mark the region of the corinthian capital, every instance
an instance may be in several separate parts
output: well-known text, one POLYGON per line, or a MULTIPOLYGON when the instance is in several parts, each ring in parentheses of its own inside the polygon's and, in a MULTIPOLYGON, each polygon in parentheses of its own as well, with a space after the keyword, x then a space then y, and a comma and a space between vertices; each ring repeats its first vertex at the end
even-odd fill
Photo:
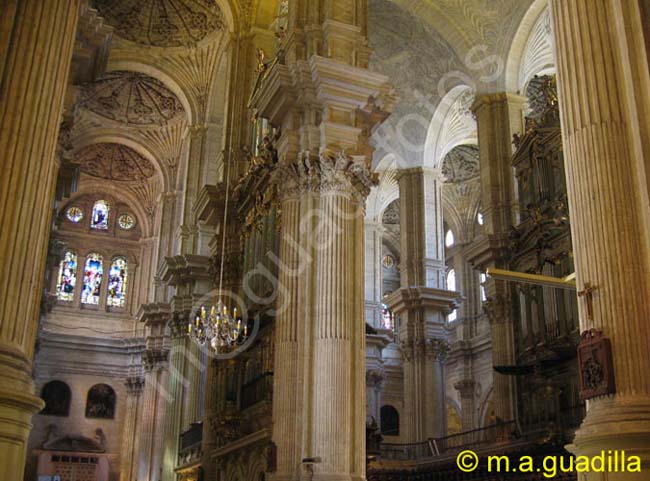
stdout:
POLYGON ((349 195, 356 201, 362 203, 370 192, 370 188, 377 183, 377 177, 369 171, 365 156, 351 156, 343 152, 324 151, 318 158, 306 155, 294 163, 284 164, 279 167, 276 182, 280 198, 296 197, 306 193, 338 193, 349 195))
POLYGON ((446 359, 450 349, 449 343, 445 339, 439 338, 435 338, 427 340, 426 345, 426 349, 427 357, 430 359, 441 362, 444 362, 446 359))

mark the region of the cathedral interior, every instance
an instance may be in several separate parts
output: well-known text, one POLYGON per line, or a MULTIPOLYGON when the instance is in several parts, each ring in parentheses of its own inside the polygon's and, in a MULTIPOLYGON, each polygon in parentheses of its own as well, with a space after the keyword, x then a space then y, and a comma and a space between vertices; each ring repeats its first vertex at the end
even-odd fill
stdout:
POLYGON ((526 480, 650 481, 650 2, 646 0, 0 0, 0 40, 0 344, 0 481, 359 481, 526 480), (617 451, 644 467, 548 471, 545 459, 573 460, 617 451), (484 460, 491 455, 544 461, 544 470, 494 472, 484 460), (473 468, 460 457, 469 451, 481 459, 473 468))

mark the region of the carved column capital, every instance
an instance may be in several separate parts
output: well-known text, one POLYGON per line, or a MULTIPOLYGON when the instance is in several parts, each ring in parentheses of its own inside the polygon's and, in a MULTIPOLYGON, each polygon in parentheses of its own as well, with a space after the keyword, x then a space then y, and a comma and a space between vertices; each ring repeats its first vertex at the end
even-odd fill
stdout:
POLYGON ((142 394, 144 387, 144 379, 139 376, 133 376, 126 379, 125 384, 127 390, 127 394, 130 396, 136 397, 142 394))
POLYGON ((369 171, 365 156, 350 156, 343 152, 337 152, 325 151, 318 157, 306 155, 296 162, 279 166, 276 178, 279 196, 283 200, 303 195, 307 193, 339 193, 349 195, 361 205, 369 193, 371 187, 377 184, 377 176, 369 171))
POLYGON ((146 350, 143 355, 143 362, 144 368, 146 372, 151 372, 157 367, 167 362, 168 354, 167 350, 152 349, 150 350, 146 350))
POLYGON ((425 346, 427 359, 433 360, 439 362, 444 362, 446 359, 450 349, 450 346, 447 340, 440 338, 433 338, 427 340, 425 346))
POLYGON ((476 384, 473 380, 469 379, 464 379, 454 384, 454 388, 459 391, 460 396, 462 399, 467 398, 473 398, 476 384))
POLYGON ((385 372, 381 369, 375 369, 366 371, 366 382, 367 386, 372 387, 380 390, 382 386, 385 379, 385 372))
POLYGON ((508 290, 506 293, 488 297, 483 303, 482 307, 490 322, 491 323, 504 323, 510 318, 512 301, 511 295, 508 290))

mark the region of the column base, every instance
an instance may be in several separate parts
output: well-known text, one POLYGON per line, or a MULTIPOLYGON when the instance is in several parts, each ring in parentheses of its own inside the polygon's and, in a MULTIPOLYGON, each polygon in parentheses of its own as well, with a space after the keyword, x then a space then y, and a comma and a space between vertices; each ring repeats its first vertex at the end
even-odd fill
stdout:
POLYGON ((650 473, 647 469, 650 465, 650 399, 646 397, 614 397, 596 400, 591 403, 586 417, 576 434, 573 443, 566 448, 576 456, 586 456, 592 459, 596 457, 604 457, 606 473, 596 471, 582 474, 580 479, 587 481, 646 481, 650 480, 650 473), (638 457, 641 462, 641 472, 630 471, 635 466, 634 457, 638 457), (614 459, 618 459, 618 473, 615 468, 614 459), (612 471, 608 466, 608 459, 612 460, 612 471), (624 451, 626 460, 621 459, 624 451))
POLYGON ((25 463, 27 452, 27 444, 32 426, 32 416, 44 407, 43 400, 29 393, 12 391, 0 388, 0 480, 22 480, 24 475, 25 463))

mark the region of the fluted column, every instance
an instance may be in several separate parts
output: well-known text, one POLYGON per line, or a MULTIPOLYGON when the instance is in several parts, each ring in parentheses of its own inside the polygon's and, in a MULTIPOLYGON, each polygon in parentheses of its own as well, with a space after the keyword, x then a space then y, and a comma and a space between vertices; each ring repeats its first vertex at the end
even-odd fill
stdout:
POLYGON ((127 379, 126 384, 127 389, 126 412, 124 419, 124 428, 122 438, 122 444, 120 462, 120 481, 131 481, 137 478, 137 459, 139 430, 142 412, 142 396, 144 385, 144 379, 141 377, 132 377, 127 379))
POLYGON ((385 373, 379 369, 366 371, 367 403, 367 416, 371 416, 380 426, 380 412, 382 404, 382 393, 383 383, 385 379, 385 373))
POLYGON ((188 320, 182 314, 174 313, 169 325, 171 336, 171 344, 169 354, 169 381, 166 387, 169 402, 164 406, 166 410, 164 432, 163 464, 162 481, 174 481, 176 477, 174 470, 177 464, 179 440, 181 429, 183 405, 183 387, 187 380, 185 376, 185 367, 188 350, 186 345, 188 320))
POLYGON ((2 3, 2 20, 0 24, 0 157, 3 167, 3 175, 0 183, 0 271, 3 281, 0 287, 0 371, 2 375, 0 386, 0 479, 22 479, 32 415, 42 407, 42 401, 35 396, 30 372, 39 312, 57 169, 55 150, 73 48, 79 5, 79 0, 7 0, 2 3))
POLYGON ((301 202, 295 195, 284 199, 281 206, 282 218, 282 231, 280 245, 279 283, 280 287, 278 301, 279 311, 277 317, 275 339, 273 419, 274 421, 273 440, 277 447, 277 480, 288 480, 293 478, 293 474, 300 464, 300 415, 298 407, 301 397, 297 382, 300 376, 298 333, 301 316, 301 298, 300 293, 301 263, 305 263, 304 254, 301 248, 300 222, 301 218, 301 202))
POLYGON ((382 264, 383 234, 383 227, 380 222, 366 220, 365 227, 365 320, 372 326, 376 328, 382 327, 381 310, 383 291, 382 264))
POLYGON ((145 380, 142 407, 142 420, 140 428, 140 437, 137 476, 137 481, 160 481, 162 447, 161 442, 163 435, 162 429, 164 421, 164 413, 165 391, 167 383, 167 353, 159 351, 148 351, 145 355, 144 361, 145 365, 145 380))
MULTIPOLYGON (((314 361, 312 377, 314 384, 311 445, 314 455, 322 458, 322 463, 316 465, 314 479, 329 480, 358 479, 365 476, 365 374, 355 367, 365 365, 365 327, 363 311, 363 213, 360 202, 349 182, 338 181, 343 184, 322 185, 318 203, 320 218, 319 238, 328 240, 326 244, 321 243, 316 250, 314 270, 315 290, 318 294, 313 305, 314 325, 313 339, 314 361)), ((342 175, 326 163, 325 170, 332 169, 334 175, 342 175)))
MULTIPOLYGON (((608 480, 647 480, 647 464, 650 460, 650 359, 647 353, 650 345, 650 277, 650 258, 647 241, 649 228, 647 199, 648 187, 645 172, 650 156, 642 142, 649 132, 647 92, 633 90, 640 78, 633 75, 634 70, 648 72, 648 60, 642 39, 643 23, 638 7, 644 2, 623 2, 611 0, 553 0, 551 4, 558 69, 559 97, 572 234, 578 289, 583 290, 588 283, 593 287, 592 295, 579 298, 580 330, 599 329, 611 340, 617 394, 595 398, 588 402, 587 415, 575 437, 572 451, 581 455, 592 455, 604 450, 625 450, 626 456, 639 455, 644 463, 644 473, 608 473, 608 480), (589 316, 588 305, 591 301, 593 315, 589 316)), ((585 480, 605 480, 603 473, 588 473, 585 480)))

